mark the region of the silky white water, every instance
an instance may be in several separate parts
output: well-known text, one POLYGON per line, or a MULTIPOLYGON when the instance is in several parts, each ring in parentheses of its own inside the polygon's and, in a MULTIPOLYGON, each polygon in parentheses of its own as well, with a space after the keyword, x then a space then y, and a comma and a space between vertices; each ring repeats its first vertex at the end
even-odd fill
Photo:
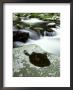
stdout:
POLYGON ((38 40, 33 40, 29 39, 25 44, 20 42, 16 42, 18 45, 19 46, 31 44, 35 44, 39 46, 44 50, 50 53, 56 54, 56 55, 60 56, 60 39, 58 38, 51 38, 47 36, 43 36, 45 37, 42 37, 38 40))
MULTIPOLYGON (((44 50, 50 53, 56 54, 56 55, 60 56, 60 33, 61 31, 59 27, 55 28, 51 28, 55 31, 56 31, 57 35, 55 36, 44 36, 42 37, 41 35, 41 38, 37 40, 27 39, 29 40, 25 43, 20 42, 16 42, 17 47, 18 46, 21 46, 31 44, 35 44, 39 46, 44 50)), ((32 18, 29 20, 21 20, 24 22, 30 24, 34 24, 39 22, 43 22, 43 21, 36 18, 32 18)))

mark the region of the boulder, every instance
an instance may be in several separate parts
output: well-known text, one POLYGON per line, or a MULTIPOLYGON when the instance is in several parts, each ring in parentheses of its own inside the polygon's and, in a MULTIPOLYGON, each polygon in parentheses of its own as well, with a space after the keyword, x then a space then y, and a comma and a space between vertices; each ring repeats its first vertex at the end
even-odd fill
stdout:
POLYGON ((49 53, 45 51, 40 47, 34 44, 29 44, 31 45, 25 45, 22 47, 17 48, 13 48, 13 77, 60 77, 60 58, 57 56, 53 54, 49 53), (23 52, 25 51, 28 53, 23 52), (34 62, 31 61, 35 60, 34 61, 34 62), (45 59, 46 61, 44 61, 45 59), (45 64, 43 63, 45 62, 45 64))
POLYGON ((33 40, 38 40, 40 38, 40 34, 37 32, 33 30, 29 29, 21 29, 18 31, 16 29, 16 31, 15 30, 13 34, 15 36, 14 34, 16 34, 16 32, 19 32, 26 34, 24 37, 29 38, 33 40))
POLYGON ((29 33, 25 32, 21 32, 20 30, 18 31, 13 31, 13 42, 16 41, 26 42, 27 41, 29 37, 29 33))

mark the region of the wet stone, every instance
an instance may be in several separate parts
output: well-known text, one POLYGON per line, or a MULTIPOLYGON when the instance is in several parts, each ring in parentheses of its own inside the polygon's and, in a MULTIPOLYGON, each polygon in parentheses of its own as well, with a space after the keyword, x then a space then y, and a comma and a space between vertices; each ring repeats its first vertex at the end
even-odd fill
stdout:
POLYGON ((27 41, 29 37, 29 33, 25 32, 17 31, 13 31, 13 41, 17 41, 26 42, 27 41))
POLYGON ((50 23, 46 26, 49 28, 56 28, 56 24, 54 23, 50 23))
POLYGON ((55 36, 56 35, 56 31, 55 31, 51 29, 47 29, 45 32, 45 36, 55 36))

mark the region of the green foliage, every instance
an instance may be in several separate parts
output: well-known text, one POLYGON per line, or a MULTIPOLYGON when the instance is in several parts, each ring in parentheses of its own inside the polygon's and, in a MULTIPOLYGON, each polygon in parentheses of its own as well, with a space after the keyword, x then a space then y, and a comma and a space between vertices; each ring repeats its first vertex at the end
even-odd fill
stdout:
POLYGON ((36 18, 46 21, 50 22, 54 22, 58 25, 60 25, 60 13, 13 13, 13 26, 14 26, 19 29, 21 29, 26 27, 30 27, 30 26, 22 22, 21 19, 27 20, 28 19, 32 18, 36 18))

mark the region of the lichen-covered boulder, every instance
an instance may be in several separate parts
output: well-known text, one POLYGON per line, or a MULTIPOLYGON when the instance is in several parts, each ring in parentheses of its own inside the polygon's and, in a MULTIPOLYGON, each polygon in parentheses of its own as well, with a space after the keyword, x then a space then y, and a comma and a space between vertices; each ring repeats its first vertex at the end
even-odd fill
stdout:
MULTIPOLYGON (((13 48, 13 76, 16 77, 59 77, 60 75, 60 58, 57 56, 53 54, 49 53, 45 51, 40 47, 34 44, 29 44, 31 45, 25 45, 22 47, 17 48, 13 48), (45 52, 47 56, 46 57, 48 61, 46 62, 49 64, 42 67, 36 65, 30 62, 29 54, 30 55, 32 55, 33 52, 37 53, 41 53, 42 56, 45 52), (24 50, 28 52, 29 55, 26 55, 26 53, 24 53, 24 50), (51 64, 48 63, 49 61, 50 63, 51 64)), ((39 61, 42 62, 42 59, 39 61)), ((40 64, 42 64, 41 62, 40 64)))

